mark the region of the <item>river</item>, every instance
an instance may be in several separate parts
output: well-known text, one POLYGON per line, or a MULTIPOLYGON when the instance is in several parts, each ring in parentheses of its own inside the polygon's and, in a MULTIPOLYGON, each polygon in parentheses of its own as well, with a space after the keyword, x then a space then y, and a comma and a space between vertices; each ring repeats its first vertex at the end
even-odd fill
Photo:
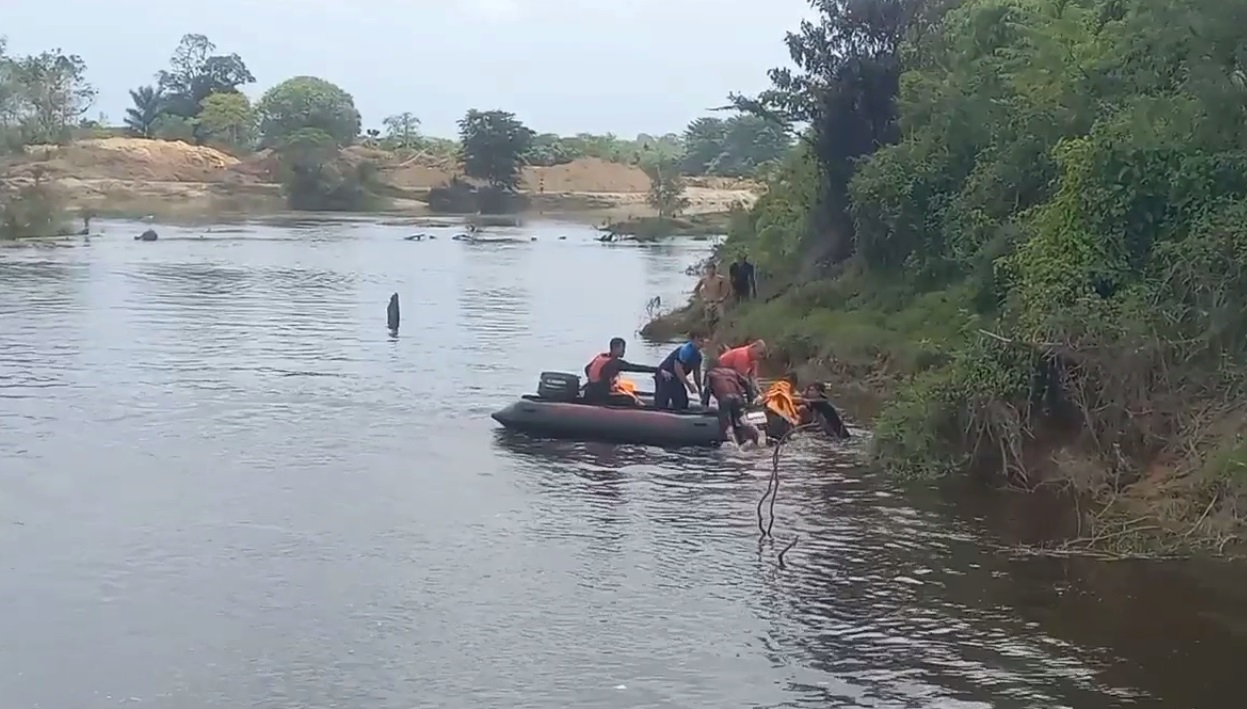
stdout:
POLYGON ((9 709, 320 707, 606 707, 1220 708, 1236 695, 1247 644, 1246 578, 1234 567, 1095 562, 1024 557, 1001 549, 1036 514, 1012 500, 901 489, 858 468, 858 451, 801 444, 784 454, 774 545, 759 546, 755 506, 770 466, 761 456, 529 441, 503 434, 487 415, 511 397, 532 390, 542 369, 574 371, 617 334, 630 338, 630 358, 652 362, 664 352, 632 337, 652 296, 675 302, 690 285, 682 271, 706 252, 704 242, 645 247, 596 244, 591 229, 550 223, 509 231, 511 244, 470 244, 449 239, 455 229, 429 229, 439 240, 403 241, 414 228, 363 221, 310 221, 160 229, 158 243, 132 241, 142 225, 110 222, 88 247, 0 249, 0 706, 9 709), (389 293, 400 293, 404 324, 395 339, 384 328, 389 293), (779 569, 775 552, 795 534, 802 538, 779 569))

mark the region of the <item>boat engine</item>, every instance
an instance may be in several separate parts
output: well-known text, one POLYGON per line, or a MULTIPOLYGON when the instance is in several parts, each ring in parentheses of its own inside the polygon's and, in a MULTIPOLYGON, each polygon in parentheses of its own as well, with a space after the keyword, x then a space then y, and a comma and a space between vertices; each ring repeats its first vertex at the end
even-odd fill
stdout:
POLYGON ((552 401, 568 402, 577 399, 580 393, 580 377, 574 374, 558 372, 541 372, 536 394, 541 398, 552 401))

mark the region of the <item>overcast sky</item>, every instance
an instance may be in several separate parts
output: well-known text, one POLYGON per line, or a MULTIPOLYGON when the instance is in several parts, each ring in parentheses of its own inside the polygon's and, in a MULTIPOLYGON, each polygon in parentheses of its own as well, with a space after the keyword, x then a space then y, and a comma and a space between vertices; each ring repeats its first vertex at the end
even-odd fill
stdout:
POLYGON ((102 110, 115 124, 129 104, 128 88, 151 82, 185 32, 205 33, 222 53, 239 52, 258 81, 246 90, 253 98, 290 75, 310 74, 326 78, 352 93, 367 127, 379 127, 383 116, 410 110, 423 121, 425 133, 450 137, 456 120, 469 108, 510 110, 536 131, 612 133, 622 136, 678 131, 708 108, 723 105, 728 91, 755 92, 767 86, 766 69, 789 63, 782 36, 812 14, 806 0, 406 0, 223 0, 167 4, 136 0, 28 0, 20 12, 7 12, 1 31, 8 37, 12 53, 31 53, 54 47, 82 55, 100 94, 92 116, 102 110))

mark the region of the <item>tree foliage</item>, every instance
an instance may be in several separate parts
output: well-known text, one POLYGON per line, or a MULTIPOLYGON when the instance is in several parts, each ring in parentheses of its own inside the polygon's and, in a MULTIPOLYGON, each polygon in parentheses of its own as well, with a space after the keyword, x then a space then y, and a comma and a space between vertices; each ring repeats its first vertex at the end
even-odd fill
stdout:
POLYGON ((5 142, 10 148, 31 143, 63 143, 71 140, 73 130, 96 99, 96 89, 86 80, 86 64, 79 56, 65 53, 58 49, 22 57, 7 56, 4 52, 4 45, 0 42, 0 127, 5 134, 5 142))
MULTIPOLYGON (((819 3, 820 19, 788 38, 797 69, 773 72, 775 89, 741 106, 800 128, 819 180, 816 196, 805 192, 799 164, 789 165, 731 239, 795 278, 785 300, 805 323, 827 323, 826 343, 870 334, 870 359, 896 366, 908 358, 906 382, 879 418, 874 443, 879 460, 895 472, 925 476, 973 466, 1022 484, 1036 482, 1031 453, 1055 438, 1098 461, 1106 490, 1128 485, 1159 460, 1202 498, 1174 514, 1185 521, 1247 502, 1247 450, 1235 437, 1247 427, 1240 410, 1247 384, 1247 187, 1247 8, 1213 0, 971 0, 934 4, 844 1, 819 3), (812 281, 795 276, 800 264, 825 253, 828 239, 842 265, 830 277, 812 281)), ((825 357, 832 343, 807 354, 825 357)))
POLYGON ((165 111, 164 97, 158 88, 151 86, 141 86, 130 90, 129 94, 131 98, 132 106, 127 108, 124 118, 124 123, 128 132, 135 137, 148 138, 155 138, 155 125, 157 121, 165 111))
POLYGON ((203 109, 203 102, 212 94, 237 93, 241 87, 256 81, 238 54, 214 54, 216 46, 203 34, 185 34, 170 59, 170 69, 158 72, 158 87, 164 98, 165 112, 188 119, 197 118, 203 109))
POLYGON ((257 120, 250 102, 244 94, 233 92, 211 94, 202 103, 202 109, 198 119, 199 134, 206 141, 237 151, 245 150, 255 143, 257 120))
POLYGON ((317 127, 305 127, 290 133, 277 148, 284 192, 291 209, 303 211, 360 211, 377 207, 380 201, 375 192, 377 186, 376 166, 367 162, 352 163, 342 156, 337 137, 317 127))
POLYGON ((314 129, 328 136, 340 147, 352 144, 360 132, 361 120, 351 95, 331 82, 316 77, 302 76, 289 79, 268 90, 262 97, 256 107, 262 143, 268 148, 285 144, 297 133, 306 129, 314 129))
POLYGON ((647 203, 657 211, 660 218, 669 219, 676 217, 690 204, 685 195, 685 184, 680 174, 679 165, 673 160, 647 164, 645 171, 651 182, 647 197, 647 203))
POLYGON ((683 157, 681 163, 682 171, 690 175, 712 175, 730 177, 756 176, 759 171, 782 160, 792 147, 792 140, 785 126, 776 121, 748 114, 726 118, 701 118, 690 123, 683 136, 683 157))
POLYGON ((517 119, 513 113, 498 110, 486 111, 471 110, 459 121, 461 158, 466 176, 487 181, 492 188, 513 192, 518 189, 521 172, 532 143, 534 133, 517 119))

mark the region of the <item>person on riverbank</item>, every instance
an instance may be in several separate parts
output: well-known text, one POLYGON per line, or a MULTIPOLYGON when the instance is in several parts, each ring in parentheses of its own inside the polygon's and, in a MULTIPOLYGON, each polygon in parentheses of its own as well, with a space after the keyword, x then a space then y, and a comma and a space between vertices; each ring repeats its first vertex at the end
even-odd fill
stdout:
POLYGON ((731 294, 731 285, 727 278, 718 273, 715 264, 711 262, 706 267, 705 272, 694 288, 693 297, 701 301, 704 309, 705 320, 712 329, 717 325, 724 312, 726 302, 731 294))
POLYGON ((627 386, 620 376, 621 372, 650 373, 658 373, 658 367, 630 363, 623 359, 626 351, 626 341, 622 338, 617 337, 610 340, 608 351, 597 355, 585 368, 586 382, 583 392, 584 399, 590 403, 618 405, 641 405, 632 387, 627 386))
POLYGON ((759 364, 766 352, 766 343, 762 340, 755 340, 749 344, 741 347, 730 349, 720 355, 717 366, 731 368, 747 378, 756 392, 759 388, 757 382, 759 364))
POLYGON ((660 409, 679 411, 689 409, 689 392, 702 395, 701 378, 703 351, 707 338, 703 332, 690 333, 690 339, 672 351, 660 364, 655 379, 655 406, 660 409))
POLYGON ((755 269, 753 264, 749 262, 747 255, 742 253, 729 268, 729 278, 735 298, 735 302, 738 304, 756 297, 756 290, 755 269))
POLYGON ((724 438, 738 448, 742 447, 742 443, 747 441, 756 445, 759 441, 759 432, 744 419, 746 406, 757 398, 757 390, 749 379, 731 367, 716 366, 706 373, 706 386, 701 395, 703 405, 708 405, 711 394, 717 401, 718 421, 724 438))

